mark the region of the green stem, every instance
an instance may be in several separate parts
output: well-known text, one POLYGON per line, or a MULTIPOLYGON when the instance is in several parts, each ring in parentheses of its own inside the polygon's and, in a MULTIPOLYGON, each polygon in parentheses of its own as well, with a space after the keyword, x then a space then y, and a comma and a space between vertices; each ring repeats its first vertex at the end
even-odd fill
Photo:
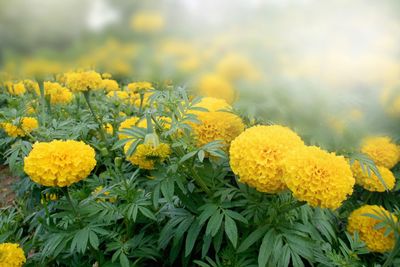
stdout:
POLYGON ((96 122, 99 126, 99 130, 101 137, 102 140, 106 145, 108 148, 108 143, 106 138, 102 123, 101 122, 96 115, 92 106, 90 102, 90 98, 89 91, 84 91, 86 92, 83 92, 85 99, 86 102, 88 106, 90 111, 96 122))
POLYGON ((74 203, 71 198, 69 192, 68 187, 62 187, 62 190, 64 194, 65 195, 67 200, 72 208, 73 212, 77 219, 78 217, 79 219, 79 214, 74 203))
POLYGON ((193 167, 191 172, 196 183, 210 198, 212 195, 212 194, 210 190, 206 184, 203 180, 197 173, 194 166, 193 167))
POLYGON ((141 116, 142 112, 144 99, 144 93, 142 92, 140 92, 140 100, 139 113, 141 116))
POLYGON ((37 82, 39 83, 40 97, 40 104, 41 110, 40 119, 39 121, 41 125, 45 126, 46 117, 45 106, 46 105, 45 101, 45 97, 44 86, 43 82, 37 82))

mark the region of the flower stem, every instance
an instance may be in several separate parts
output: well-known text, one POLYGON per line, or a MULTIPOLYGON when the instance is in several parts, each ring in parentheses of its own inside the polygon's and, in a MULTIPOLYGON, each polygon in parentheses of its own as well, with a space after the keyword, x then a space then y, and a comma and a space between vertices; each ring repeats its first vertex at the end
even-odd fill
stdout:
POLYGON ((71 198, 69 192, 68 187, 62 187, 62 190, 64 194, 65 195, 67 200, 72 208, 73 211, 75 216, 78 218, 79 218, 79 214, 74 203, 71 198))
POLYGON ((102 140, 106 145, 108 148, 108 144, 104 131, 103 126, 101 122, 96 115, 92 106, 90 102, 90 98, 89 91, 84 91, 86 92, 83 92, 84 97, 87 104, 91 113, 94 118, 96 122, 99 126, 99 132, 102 140))

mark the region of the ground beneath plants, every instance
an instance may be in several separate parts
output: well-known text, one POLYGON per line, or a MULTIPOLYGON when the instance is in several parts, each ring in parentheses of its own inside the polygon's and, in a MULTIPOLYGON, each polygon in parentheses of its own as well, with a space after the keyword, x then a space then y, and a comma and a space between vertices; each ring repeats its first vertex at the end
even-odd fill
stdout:
POLYGON ((14 190, 13 192, 12 186, 16 181, 19 177, 12 176, 7 166, 1 165, 0 166, 0 208, 10 205, 14 201, 15 195, 14 190))

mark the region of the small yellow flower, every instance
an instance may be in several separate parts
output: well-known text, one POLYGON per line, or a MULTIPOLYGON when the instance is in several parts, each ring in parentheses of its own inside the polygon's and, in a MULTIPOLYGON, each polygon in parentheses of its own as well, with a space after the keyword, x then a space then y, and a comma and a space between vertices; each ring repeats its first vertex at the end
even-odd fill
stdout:
POLYGON ((102 87, 108 92, 113 91, 118 91, 120 89, 118 84, 115 80, 107 79, 103 79, 102 83, 102 87))
POLYGON ((8 92, 12 95, 18 96, 23 95, 26 91, 26 90, 25 86, 23 82, 17 82, 19 83, 10 84, 8 87, 8 92))
POLYGON ((1 125, 2 127, 9 136, 14 137, 18 137, 18 136, 22 137, 26 136, 27 133, 31 133, 33 131, 38 128, 38 122, 35 118, 29 117, 23 117, 21 120, 16 123, 18 125, 15 125, 11 123, 4 123, 1 125))
POLYGON ((382 253, 390 251, 394 248, 395 242, 395 237, 392 231, 387 237, 385 234, 386 228, 376 229, 375 230, 375 226, 381 222, 377 219, 366 216, 368 214, 376 215, 380 217, 382 212, 389 217, 391 216, 397 223, 397 218, 388 211, 381 206, 373 205, 364 205, 351 213, 348 219, 347 231, 351 233, 358 232, 360 238, 366 245, 370 251, 374 252, 378 252, 382 253))
POLYGON ((26 261, 26 258, 24 252, 20 247, 19 244, 11 243, 4 243, 0 244, 0 267, 22 267, 26 261))
POLYGON ((143 81, 145 82, 137 82, 129 83, 127 87, 129 91, 131 91, 133 93, 137 93, 141 91, 153 90, 154 89, 152 83, 143 81))
POLYGON ((376 166, 387 188, 383 185, 380 179, 370 170, 370 177, 365 166, 364 172, 357 160, 352 166, 352 171, 355 178, 357 184, 370 191, 383 192, 387 189, 388 190, 394 189, 395 182, 395 178, 393 174, 390 170, 385 167, 381 166, 376 166))
POLYGON ((60 84, 56 82, 44 82, 44 95, 50 98, 50 103, 55 104, 67 104, 71 102, 73 98, 73 93, 72 95, 71 91, 64 87, 60 84))
POLYGON ((132 16, 131 22, 131 26, 134 31, 141 33, 155 33, 161 31, 164 27, 165 23, 164 18, 159 12, 155 11, 147 10, 149 11, 142 11, 132 16))
POLYGON ((92 90, 97 90, 102 88, 102 79, 100 74, 94 71, 82 71, 80 72, 70 72, 65 74, 65 82, 67 87, 73 92, 82 92, 92 90))
POLYGON ((389 169, 393 168, 398 162, 400 158, 400 149, 396 144, 392 142, 391 138, 383 136, 378 136, 374 137, 370 137, 366 138, 362 141, 361 152, 369 156, 375 163, 377 165, 385 167, 389 169))
POLYGON ((220 76, 216 74, 206 74, 201 77, 198 83, 198 89, 200 95, 208 97, 212 97, 226 100, 230 104, 234 102, 236 95, 235 91, 231 83, 227 80, 220 76))
MULTIPOLYGON (((131 162, 132 164, 137 165, 141 168, 149 170, 154 169, 156 163, 159 163, 164 161, 168 158, 171 153, 170 145, 164 143, 160 143, 158 138, 156 134, 147 134, 144 143, 137 146, 135 150, 131 156, 127 155, 127 160, 131 162)), ((124 147, 125 153, 127 153, 133 141, 129 141, 124 147)))
POLYGON ((104 127, 106 131, 107 134, 112 135, 113 135, 113 126, 109 123, 107 123, 104 127))

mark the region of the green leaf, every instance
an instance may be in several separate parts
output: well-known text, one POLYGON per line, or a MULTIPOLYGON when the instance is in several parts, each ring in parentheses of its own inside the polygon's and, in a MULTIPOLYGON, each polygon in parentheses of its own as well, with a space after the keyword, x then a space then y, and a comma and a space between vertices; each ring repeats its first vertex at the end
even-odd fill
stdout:
POLYGON ((198 158, 200 162, 204 162, 203 161, 205 157, 205 153, 204 150, 199 150, 198 154, 198 158))
POLYGON ((121 266, 124 267, 129 267, 130 265, 128 257, 123 253, 121 253, 119 257, 121 266))
POLYGON ((94 249, 98 250, 99 242, 99 240, 95 232, 94 231, 90 231, 89 235, 89 239, 90 243, 94 249))
POLYGON ((262 267, 266 266, 271 256, 274 243, 275 243, 275 231, 272 229, 270 229, 264 237, 262 241, 262 243, 259 250, 258 261, 259 266, 262 267))
POLYGON ((223 218, 223 217, 222 213, 218 211, 213 214, 208 222, 206 230, 206 235, 211 235, 212 237, 216 235, 221 226, 223 218))
POLYGON ((185 244, 185 257, 189 256, 191 252, 192 251, 198 236, 200 232, 202 227, 198 222, 198 220, 197 220, 193 222, 188 231, 185 244))
POLYGON ((182 163, 187 160, 191 158, 196 155, 198 151, 197 150, 195 151, 190 152, 185 155, 180 159, 179 163, 182 163))
POLYGON ((230 217, 226 215, 225 216, 225 232, 227 236, 231 242, 234 247, 235 249, 237 245, 238 233, 237 227, 235 221, 230 217))
POLYGON ((246 238, 243 241, 239 247, 237 251, 238 253, 243 252, 260 239, 265 233, 268 228, 268 226, 264 226, 259 228, 253 232, 246 238))
POLYGON ((141 206, 139 206, 139 209, 142 214, 147 217, 151 219, 156 221, 157 220, 155 216, 148 208, 141 206))

